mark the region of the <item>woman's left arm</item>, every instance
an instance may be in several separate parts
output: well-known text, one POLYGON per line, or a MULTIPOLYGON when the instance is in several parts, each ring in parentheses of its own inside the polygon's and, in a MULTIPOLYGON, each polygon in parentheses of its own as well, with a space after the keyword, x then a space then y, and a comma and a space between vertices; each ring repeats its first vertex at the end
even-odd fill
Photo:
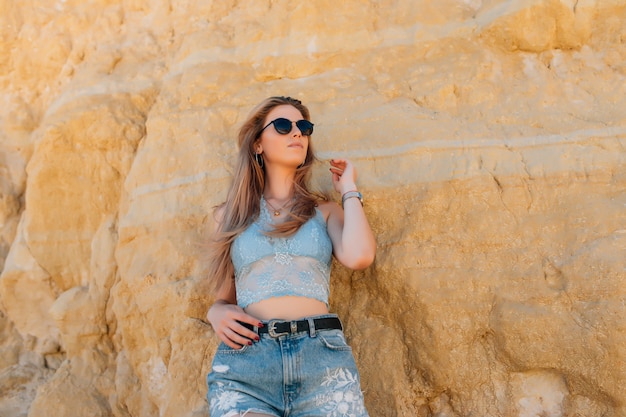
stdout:
MULTIPOLYGON (((374 259, 376 251, 376 242, 362 205, 358 197, 347 198, 343 203, 343 208, 336 204, 329 204, 330 209, 327 223, 329 235, 333 244, 333 252, 338 261, 347 267, 355 270, 364 269, 371 265, 374 259)), ((334 159, 330 161, 332 177, 334 187, 342 196, 351 191, 357 191, 356 185, 356 170, 351 161, 344 159, 334 159)))

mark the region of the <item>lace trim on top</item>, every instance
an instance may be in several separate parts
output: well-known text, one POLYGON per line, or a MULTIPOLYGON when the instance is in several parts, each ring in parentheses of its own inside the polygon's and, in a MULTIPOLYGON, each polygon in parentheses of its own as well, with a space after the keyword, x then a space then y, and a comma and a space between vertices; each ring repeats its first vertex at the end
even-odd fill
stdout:
POLYGON ((282 238, 269 237, 262 232, 271 228, 272 220, 264 198, 261 198, 259 218, 234 240, 231 250, 231 257, 235 270, 235 280, 238 305, 244 308, 251 304, 273 297, 288 296, 299 296, 316 299, 328 304, 330 272, 332 253, 332 243, 328 235, 324 218, 317 208, 315 216, 302 225, 298 231, 290 237, 282 238))

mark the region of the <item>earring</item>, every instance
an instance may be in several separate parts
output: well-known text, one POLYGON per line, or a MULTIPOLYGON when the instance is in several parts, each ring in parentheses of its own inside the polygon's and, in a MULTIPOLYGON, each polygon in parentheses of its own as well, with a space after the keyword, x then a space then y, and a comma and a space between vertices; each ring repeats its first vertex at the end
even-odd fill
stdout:
POLYGON ((255 153, 255 159, 260 168, 263 168, 264 166, 264 162, 263 158, 259 153, 255 153))

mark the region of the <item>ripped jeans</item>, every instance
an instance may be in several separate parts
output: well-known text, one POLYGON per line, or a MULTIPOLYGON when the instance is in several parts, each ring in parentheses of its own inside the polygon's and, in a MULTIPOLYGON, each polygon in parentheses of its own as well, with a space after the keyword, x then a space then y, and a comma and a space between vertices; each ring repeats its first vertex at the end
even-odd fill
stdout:
MULTIPOLYGON (((210 417, 232 417, 254 412, 276 417, 368 417, 361 390, 359 377, 351 348, 347 345, 342 330, 314 330, 285 335, 275 338, 267 334, 260 335, 260 341, 236 351, 222 343, 218 348, 213 360, 212 370, 207 377, 210 417)), ((336 317, 335 314, 315 317, 336 317)))

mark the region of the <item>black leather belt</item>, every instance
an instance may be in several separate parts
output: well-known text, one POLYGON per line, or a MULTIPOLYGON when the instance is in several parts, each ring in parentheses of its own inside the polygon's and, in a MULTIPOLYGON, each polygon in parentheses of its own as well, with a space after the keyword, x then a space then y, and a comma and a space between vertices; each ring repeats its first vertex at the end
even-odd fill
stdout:
MULTIPOLYGON (((271 320, 262 327, 258 328, 246 323, 241 323, 243 326, 260 334, 268 333, 272 337, 276 338, 285 335, 306 331, 310 331, 309 320, 284 321, 280 320, 271 320)), ((322 330, 337 329, 342 330, 342 325, 340 320, 334 316, 329 318, 325 318, 313 319, 314 326, 316 330, 322 330)))

